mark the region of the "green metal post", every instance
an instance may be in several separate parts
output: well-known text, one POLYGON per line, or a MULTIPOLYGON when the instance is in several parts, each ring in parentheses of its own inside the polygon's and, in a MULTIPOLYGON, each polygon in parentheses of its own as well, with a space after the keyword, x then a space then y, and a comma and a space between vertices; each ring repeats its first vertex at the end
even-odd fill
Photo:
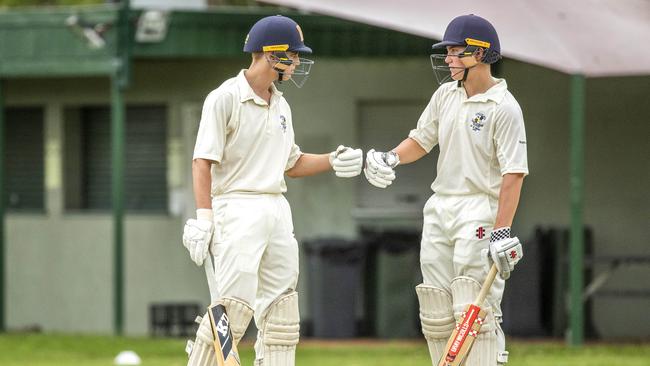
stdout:
POLYGON ((6 331, 6 323, 5 314, 6 304, 5 289, 6 291, 5 282, 6 265, 5 256, 6 251, 5 246, 5 162, 5 113, 2 83, 0 79, 0 332, 6 331))
POLYGON ((120 336, 123 332, 124 283, 123 244, 124 188, 124 179, 125 119, 125 111, 122 91, 119 85, 118 77, 114 76, 111 80, 111 147, 112 169, 112 200, 114 243, 114 322, 115 332, 120 336))
POLYGON ((132 33, 130 17, 130 0, 122 0, 122 5, 120 9, 118 20, 117 39, 118 43, 117 48, 118 72, 117 73, 119 84, 122 89, 125 89, 129 87, 131 76, 131 70, 132 38, 132 33))
POLYGON ((125 305, 124 296, 124 196, 125 144, 125 108, 123 96, 124 90, 128 87, 130 80, 130 52, 131 34, 129 18, 130 14, 130 0, 123 0, 118 19, 117 31, 118 35, 117 39, 116 68, 111 78, 111 141, 112 173, 112 197, 114 248, 114 329, 116 334, 122 335, 124 331, 124 309, 125 305))
POLYGON ((570 194, 571 216, 570 241, 570 335, 569 343, 573 346, 581 346, 584 339, 584 310, 582 295, 584 287, 583 270, 584 240, 583 217, 584 195, 584 147, 585 79, 583 75, 571 75, 570 110, 570 165, 570 194))

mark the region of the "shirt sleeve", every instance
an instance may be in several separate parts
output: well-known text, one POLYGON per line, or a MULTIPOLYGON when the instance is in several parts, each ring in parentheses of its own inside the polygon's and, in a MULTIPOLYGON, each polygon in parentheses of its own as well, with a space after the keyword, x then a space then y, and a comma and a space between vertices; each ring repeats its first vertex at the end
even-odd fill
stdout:
POLYGON ((294 167, 296 163, 300 157, 303 153, 301 152, 300 147, 296 144, 294 143, 291 149, 287 163, 285 167, 285 171, 286 171, 294 167))
POLYGON ((496 148, 497 158, 499 162, 501 174, 516 173, 523 173, 528 176, 527 149, 527 145, 523 115, 519 105, 515 103, 514 105, 501 105, 496 114, 496 126, 494 140, 496 148))
POLYGON ((233 95, 229 93, 221 93, 218 91, 214 91, 206 97, 203 107, 193 155, 193 159, 199 158, 214 161, 220 163, 223 156, 226 141, 227 129, 233 107, 233 95))
POLYGON ((418 120, 416 128, 410 131, 408 137, 416 141, 427 153, 431 151, 434 146, 438 144, 438 126, 439 116, 438 99, 439 89, 434 94, 418 120))

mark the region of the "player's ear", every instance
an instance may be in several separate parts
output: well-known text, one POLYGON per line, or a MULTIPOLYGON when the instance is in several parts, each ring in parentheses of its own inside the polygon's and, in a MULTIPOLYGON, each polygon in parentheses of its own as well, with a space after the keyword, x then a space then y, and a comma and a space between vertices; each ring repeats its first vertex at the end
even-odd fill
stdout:
POLYGON ((464 66, 467 68, 475 66, 480 60, 480 58, 477 58, 477 56, 476 52, 473 52, 475 53, 468 57, 464 57, 460 59, 464 66))
POLYGON ((475 58, 477 62, 481 62, 485 54, 485 49, 483 48, 479 48, 474 52, 473 57, 474 58, 475 58))

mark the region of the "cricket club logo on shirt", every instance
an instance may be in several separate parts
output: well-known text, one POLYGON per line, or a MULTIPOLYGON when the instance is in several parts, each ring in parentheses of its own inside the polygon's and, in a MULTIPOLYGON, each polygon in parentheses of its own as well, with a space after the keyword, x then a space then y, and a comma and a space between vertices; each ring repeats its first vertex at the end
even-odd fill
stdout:
POLYGON ((481 112, 477 112, 471 120, 471 127, 473 131, 479 131, 483 128, 485 124, 486 118, 485 114, 481 112))
POLYGON ((287 126, 286 119, 283 115, 280 115, 280 128, 282 129, 283 133, 286 133, 287 126))

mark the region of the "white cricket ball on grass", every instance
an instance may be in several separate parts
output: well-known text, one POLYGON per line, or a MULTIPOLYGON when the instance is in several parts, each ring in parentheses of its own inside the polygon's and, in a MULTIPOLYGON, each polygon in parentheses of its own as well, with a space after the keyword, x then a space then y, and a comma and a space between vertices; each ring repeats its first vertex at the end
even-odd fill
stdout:
POLYGON ((141 360, 139 356, 133 351, 129 350, 124 350, 126 351, 122 351, 115 357, 114 362, 115 365, 139 365, 141 364, 141 360))

